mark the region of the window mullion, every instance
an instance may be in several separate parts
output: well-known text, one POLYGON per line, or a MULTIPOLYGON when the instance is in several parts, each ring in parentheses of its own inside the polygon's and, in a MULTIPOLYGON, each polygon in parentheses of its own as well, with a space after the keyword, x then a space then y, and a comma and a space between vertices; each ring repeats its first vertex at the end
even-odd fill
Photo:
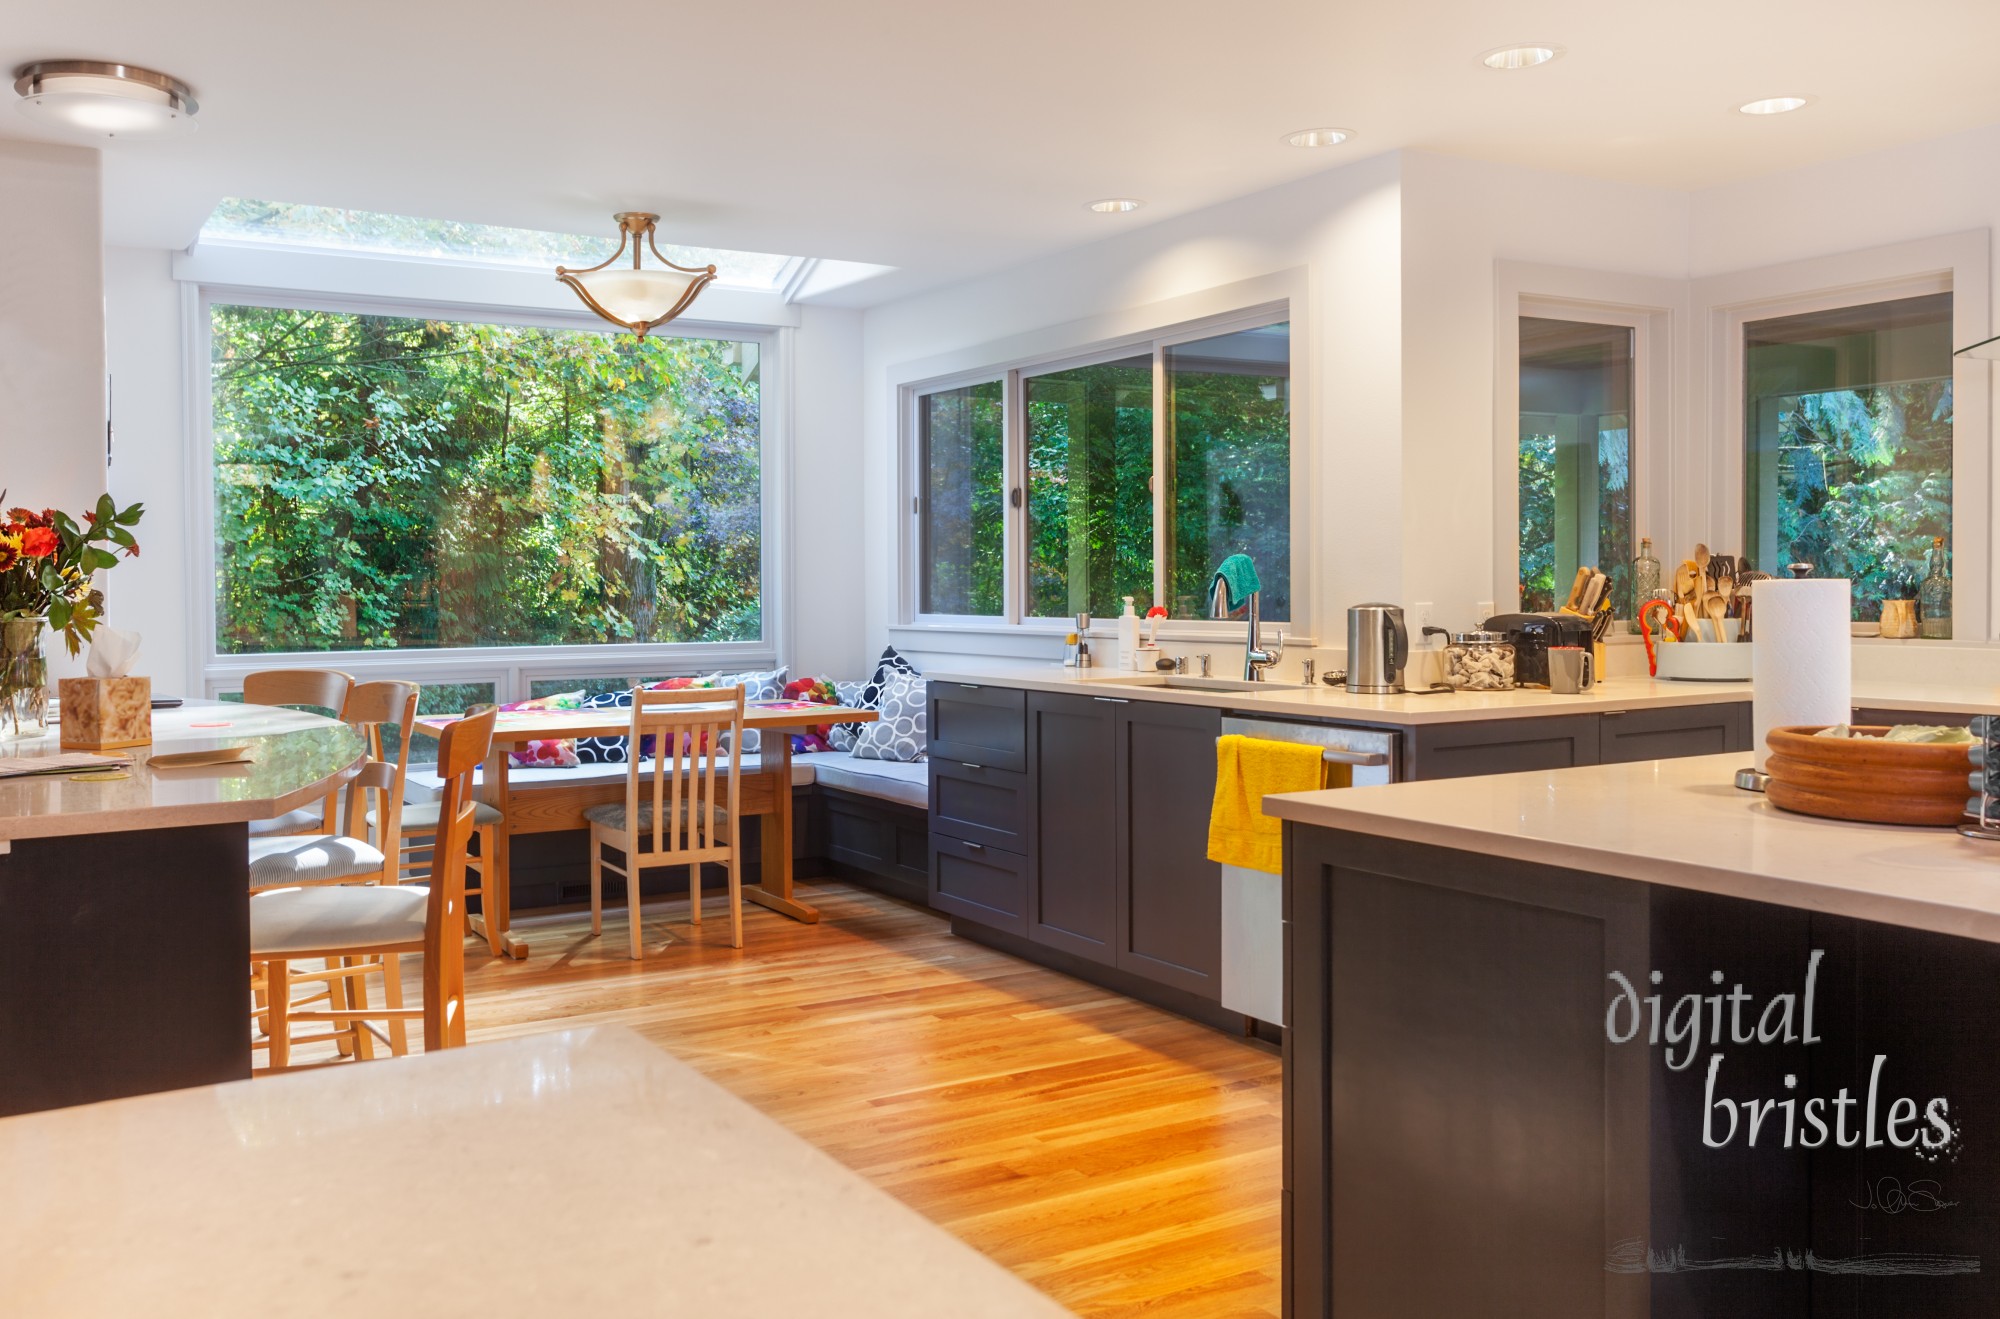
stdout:
POLYGON ((1153 603, 1168 606, 1172 531, 1170 520, 1174 477, 1168 445, 1168 395, 1166 373, 1166 347, 1157 342, 1153 347, 1152 418, 1152 463, 1150 477, 1152 489, 1152 515, 1153 603))
POLYGON ((1027 464, 1025 410, 1022 406, 1023 384, 1020 371, 1008 371, 1002 393, 1003 447, 1003 476, 1001 496, 1003 507, 1003 617, 1008 624, 1020 624, 1026 616, 1027 549, 1027 464))

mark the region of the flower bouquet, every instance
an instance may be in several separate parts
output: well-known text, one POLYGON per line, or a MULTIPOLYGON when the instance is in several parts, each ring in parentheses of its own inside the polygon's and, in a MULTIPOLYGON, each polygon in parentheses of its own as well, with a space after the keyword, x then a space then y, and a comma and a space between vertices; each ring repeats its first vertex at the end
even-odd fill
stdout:
POLYGON ((126 558, 138 555, 139 546, 131 531, 143 514, 143 504, 135 503, 121 510, 106 493, 80 523, 56 509, 11 508, 0 521, 0 725, 11 723, 13 733, 39 730, 45 713, 47 671, 41 643, 44 624, 63 635, 69 655, 77 655, 102 618, 103 593, 92 585, 95 572, 117 565, 121 549, 126 558))

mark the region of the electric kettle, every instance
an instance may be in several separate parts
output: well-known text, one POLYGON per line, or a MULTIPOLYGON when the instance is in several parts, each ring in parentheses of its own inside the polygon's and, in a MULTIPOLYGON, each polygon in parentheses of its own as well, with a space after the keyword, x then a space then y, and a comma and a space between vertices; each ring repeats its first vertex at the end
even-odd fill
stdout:
POLYGON ((1348 609, 1346 691, 1363 694, 1388 694, 1402 691, 1404 676, 1411 651, 1402 607, 1384 603, 1365 603, 1348 609))

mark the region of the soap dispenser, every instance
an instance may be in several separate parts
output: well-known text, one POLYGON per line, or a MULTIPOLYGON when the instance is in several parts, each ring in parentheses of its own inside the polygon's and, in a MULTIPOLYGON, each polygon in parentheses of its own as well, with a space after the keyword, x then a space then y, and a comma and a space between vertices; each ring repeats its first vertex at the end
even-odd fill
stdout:
POLYGON ((1138 649, 1140 621, 1134 609, 1134 596, 1123 596, 1123 611, 1117 621, 1117 667, 1123 671, 1131 671, 1134 666, 1135 653, 1138 649))

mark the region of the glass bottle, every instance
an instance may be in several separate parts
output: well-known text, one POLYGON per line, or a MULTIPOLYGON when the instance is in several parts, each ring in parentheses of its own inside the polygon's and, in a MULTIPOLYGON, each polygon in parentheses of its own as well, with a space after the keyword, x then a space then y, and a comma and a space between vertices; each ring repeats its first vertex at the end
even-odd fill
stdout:
POLYGON ((1626 626, 1628 631, 1635 633, 1640 629, 1637 620, 1637 613, 1661 586, 1661 563, 1653 554, 1650 538, 1642 537, 1640 552, 1633 562, 1633 574, 1632 597, 1629 609, 1631 616, 1626 626))
POLYGON ((1951 607, 1952 588, 1944 537, 1934 537, 1932 549, 1928 552, 1929 572, 1918 591, 1919 636, 1928 639, 1950 639, 1952 635, 1951 607))

